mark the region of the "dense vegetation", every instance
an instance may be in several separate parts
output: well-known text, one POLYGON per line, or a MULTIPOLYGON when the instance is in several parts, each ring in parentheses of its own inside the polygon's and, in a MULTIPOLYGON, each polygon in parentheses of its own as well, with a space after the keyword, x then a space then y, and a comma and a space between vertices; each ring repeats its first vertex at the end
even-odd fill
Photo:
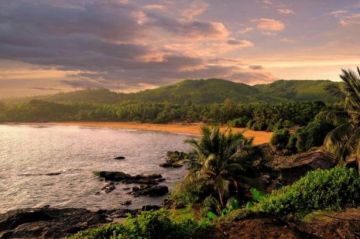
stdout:
POLYGON ((188 238, 209 230, 211 226, 205 221, 199 222, 189 219, 182 220, 171 218, 169 211, 163 210, 152 212, 144 212, 136 217, 129 216, 125 222, 126 223, 115 225, 109 225, 102 227, 79 233, 71 237, 71 239, 85 238, 90 239, 108 238, 117 239, 181 239, 188 238))
MULTIPOLYGON (((265 102, 269 103, 290 102, 317 101, 322 101, 326 103, 332 103, 337 101, 338 97, 334 97, 328 93, 329 87, 333 89, 338 87, 340 83, 321 80, 281 80, 270 84, 250 86, 245 84, 217 79, 209 79, 207 80, 187 80, 171 85, 129 94, 112 92, 105 89, 93 89, 77 91, 76 92, 64 93, 48 96, 37 97, 37 99, 57 103, 72 103, 74 102, 92 104, 92 103, 103 104, 117 104, 127 102, 143 102, 177 104, 185 104, 190 102, 195 105, 202 104, 211 104, 222 103, 228 98, 237 103, 248 103, 265 102)), ((23 99, 20 101, 26 101, 30 99, 23 99)))
POLYGON ((251 178, 254 176, 250 168, 252 160, 256 159, 257 152, 252 145, 252 140, 246 138, 241 134, 234 134, 230 132, 220 132, 219 128, 211 128, 204 127, 202 130, 202 135, 201 139, 193 139, 186 141, 194 148, 195 156, 189 161, 189 172, 185 179, 180 186, 178 190, 174 195, 174 199, 182 204, 191 203, 197 203, 205 201, 213 204, 214 208, 224 208, 228 200, 232 197, 241 197, 244 184, 248 184, 252 182, 251 178))
POLYGON ((324 104, 320 102, 280 103, 271 105, 266 103, 242 104, 237 104, 228 99, 223 104, 197 105, 190 104, 186 105, 177 105, 157 103, 125 103, 113 105, 103 104, 67 103, 57 103, 40 100, 31 100, 30 102, 2 105, 0 112, 0 121, 7 121, 22 122, 26 121, 35 122, 60 121, 133 121, 158 123, 175 122, 196 122, 221 123, 228 123, 232 126, 239 127, 247 127, 257 130, 272 130, 277 128, 290 127, 296 125, 305 125, 315 117, 318 112, 325 108, 324 104))
POLYGON ((307 213, 316 210, 339 210, 348 207, 355 207, 360 206, 360 178, 358 174, 355 170, 341 167, 337 167, 329 170, 320 170, 309 172, 308 174, 292 185, 284 187, 279 190, 273 191, 270 195, 266 197, 256 206, 258 210, 269 213, 285 215, 291 213, 307 213))
POLYGON ((296 124, 303 125, 308 123, 325 105, 319 102, 333 103, 338 98, 330 96, 328 89, 334 89, 339 87, 339 83, 327 81, 278 81, 268 85, 259 85, 253 86, 216 79, 208 80, 188 80, 172 85, 130 94, 117 93, 104 89, 93 89, 33 98, 13 100, 7 100, 5 104, 0 104, 0 121, 57 121, 80 120, 112 120, 149 122, 194 121, 230 123, 240 127, 248 127, 261 130, 272 129, 279 126, 296 124), (319 103, 305 103, 307 102, 317 102, 319 103))

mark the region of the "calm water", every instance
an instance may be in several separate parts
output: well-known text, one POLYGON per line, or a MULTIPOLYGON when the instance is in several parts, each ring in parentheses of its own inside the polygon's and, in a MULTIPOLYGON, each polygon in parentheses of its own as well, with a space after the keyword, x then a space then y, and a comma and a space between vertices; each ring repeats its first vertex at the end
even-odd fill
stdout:
POLYGON ((166 179, 165 184, 171 187, 185 175, 185 169, 165 169, 158 166, 165 158, 166 152, 170 150, 187 151, 188 147, 183 142, 187 136, 141 131, 121 130, 58 126, 45 127, 10 125, 0 125, 0 213, 13 209, 32 207, 39 207, 47 205, 54 207, 80 207, 92 209, 122 208, 121 203, 127 200, 132 200, 132 209, 145 204, 161 203, 163 198, 153 199, 146 197, 133 198, 131 195, 127 195, 123 188, 129 185, 118 184, 115 190, 109 194, 101 193, 96 195, 105 184, 92 175, 92 171, 101 170, 123 171, 132 174, 142 174, 161 173, 166 179), (114 160, 114 156, 125 156, 126 160, 120 161, 114 160), (47 176, 48 173, 62 173, 58 175, 47 176))

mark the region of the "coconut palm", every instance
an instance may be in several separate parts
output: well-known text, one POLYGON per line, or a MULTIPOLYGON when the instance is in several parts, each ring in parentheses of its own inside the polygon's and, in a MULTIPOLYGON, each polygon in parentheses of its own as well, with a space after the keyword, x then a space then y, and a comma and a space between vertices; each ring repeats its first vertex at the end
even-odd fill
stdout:
POLYGON ((341 125, 336 128, 327 135, 324 142, 324 147, 329 151, 333 153, 339 157, 343 164, 347 159, 355 159, 358 163, 359 171, 360 169, 360 164, 359 166, 360 156, 360 70, 358 66, 357 70, 357 74, 350 70, 343 70, 340 76, 344 83, 344 86, 341 91, 345 99, 345 109, 349 116, 349 122, 341 125))
POLYGON ((190 169, 186 179, 189 184, 204 181, 210 183, 217 194, 221 206, 225 206, 225 198, 229 192, 229 186, 232 185, 238 190, 238 184, 239 180, 249 181, 247 177, 244 176, 250 165, 252 156, 254 153, 254 149, 252 146, 252 139, 247 139, 240 133, 234 135, 231 131, 221 132, 218 127, 213 128, 203 127, 202 130, 202 137, 198 140, 194 139, 190 139, 185 142, 192 146, 195 152, 195 157, 190 162, 190 169))

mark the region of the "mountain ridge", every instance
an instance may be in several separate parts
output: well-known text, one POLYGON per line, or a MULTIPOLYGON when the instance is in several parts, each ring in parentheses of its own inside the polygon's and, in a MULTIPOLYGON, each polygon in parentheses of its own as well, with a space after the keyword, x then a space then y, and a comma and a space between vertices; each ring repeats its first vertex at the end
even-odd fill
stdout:
POLYGON ((280 80, 267 84, 249 85, 221 79, 184 80, 173 84, 152 89, 145 90, 134 93, 119 93, 103 88, 82 90, 45 96, 34 97, 29 98, 61 103, 86 103, 115 104, 125 102, 142 102, 182 104, 188 102, 196 104, 201 104, 222 103, 226 99, 231 99, 235 102, 242 103, 269 102, 302 101, 323 101, 327 103, 334 103, 337 99, 326 90, 330 87, 338 86, 342 83, 325 80, 280 80))

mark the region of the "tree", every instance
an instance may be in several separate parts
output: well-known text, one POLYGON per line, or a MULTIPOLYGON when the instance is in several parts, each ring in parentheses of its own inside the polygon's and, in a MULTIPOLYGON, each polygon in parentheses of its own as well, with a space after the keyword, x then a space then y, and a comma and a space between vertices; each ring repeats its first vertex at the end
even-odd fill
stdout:
POLYGON ((343 88, 341 88, 341 92, 345 97, 345 108, 349 116, 349 122, 341 125, 336 128, 327 135, 324 142, 324 147, 329 151, 333 153, 338 156, 342 163, 346 162, 346 160, 353 158, 357 162, 359 171, 360 169, 360 102, 360 70, 358 66, 357 71, 358 75, 354 72, 350 70, 343 70, 340 76, 344 83, 345 83, 343 88))
POLYGON ((253 139, 247 139, 241 133, 233 134, 231 131, 221 132, 218 127, 213 128, 203 127, 202 130, 202 136, 199 140, 193 139, 185 141, 194 148, 196 157, 191 160, 190 170, 186 178, 187 183, 196 183, 201 181, 205 181, 211 184, 218 197, 218 200, 223 208, 226 204, 225 200, 229 193, 229 189, 232 184, 238 192, 239 181, 241 180, 249 182, 249 178, 245 176, 251 164, 251 159, 253 159, 254 151, 252 144, 253 139))

